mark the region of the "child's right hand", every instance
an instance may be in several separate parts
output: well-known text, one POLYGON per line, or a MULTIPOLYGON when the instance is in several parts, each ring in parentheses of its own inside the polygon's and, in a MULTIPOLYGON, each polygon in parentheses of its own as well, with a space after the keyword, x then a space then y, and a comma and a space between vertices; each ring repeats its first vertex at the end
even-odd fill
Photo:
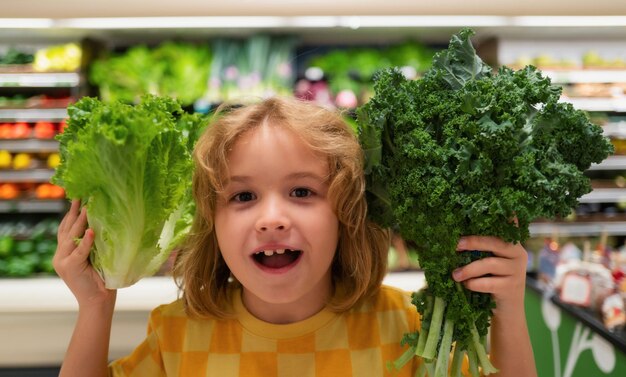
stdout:
POLYGON ((92 229, 87 229, 87 214, 86 207, 80 208, 80 200, 73 200, 70 209, 63 219, 59 226, 57 235, 58 245, 53 260, 55 270, 72 292, 76 298, 80 307, 115 303, 116 291, 105 288, 105 283, 89 262, 89 253, 94 240, 94 233, 92 229), (82 238, 78 244, 75 239, 82 238))

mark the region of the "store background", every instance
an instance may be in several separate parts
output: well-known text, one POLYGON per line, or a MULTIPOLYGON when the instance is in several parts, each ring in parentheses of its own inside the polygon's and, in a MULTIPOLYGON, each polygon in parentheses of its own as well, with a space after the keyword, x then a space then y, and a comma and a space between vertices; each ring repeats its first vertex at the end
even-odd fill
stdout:
MULTIPOLYGON (((56 152, 57 144, 47 137, 35 137, 35 126, 38 121, 52 122, 54 131, 59 133, 67 100, 99 92, 98 87, 88 81, 94 58, 122 54, 143 43, 152 50, 168 40, 210 46, 218 39, 241 43, 260 36, 293 38, 291 87, 294 91, 315 58, 336 51, 363 49, 383 50, 410 39, 432 50, 445 47, 450 36, 466 25, 477 31, 474 41, 483 59, 494 66, 533 62, 566 88, 567 100, 590 113, 595 121, 600 122, 616 145, 616 155, 590 171, 596 190, 584 197, 576 215, 566 221, 534 223, 530 229, 535 238, 526 245, 532 256, 529 269, 539 282, 528 289, 527 310, 540 376, 626 376, 626 336, 623 331, 607 332, 597 306, 579 310, 547 296, 545 286, 556 271, 539 263, 542 255, 557 259, 564 244, 571 240, 587 259, 614 268, 607 260, 609 255, 618 255, 626 234, 626 159, 619 155, 624 149, 621 139, 626 139, 626 2, 604 1, 585 2, 557 1, 474 1, 450 0, 428 1, 337 1, 237 0, 216 3, 198 0, 160 1, 130 1, 112 0, 104 2, 23 0, 6 2, 0 15, 0 57, 12 47, 33 54, 45 48, 75 43, 83 48, 82 66, 69 72, 41 73, 0 70, 0 97, 11 98, 21 94, 31 102, 6 101, 0 105, 0 123, 27 123, 30 135, 0 139, 0 150, 11 155, 11 163, 0 170, 0 194, 4 184, 18 185, 20 197, 0 200, 0 274, 5 261, 4 277, 0 277, 0 376, 54 376, 71 333, 76 311, 74 299, 57 278, 42 272, 49 268, 45 261, 53 248, 55 224, 67 207, 63 200, 37 195, 37 187, 46 183, 51 174, 49 158, 56 152), (34 273, 16 261, 31 253, 40 253, 34 273), (28 155, 28 166, 15 168, 17 154, 28 155), (13 270, 7 274, 6 264, 12 259, 13 270), (11 246, 1 246, 8 236, 11 246)), ((126 354, 143 339, 148 310, 177 296, 175 288, 169 277, 153 277, 120 292, 115 318, 111 347, 111 358, 126 354)), ((423 285, 423 275, 413 267, 410 271, 390 272, 387 282, 412 291, 423 285)), ((336 105, 337 91, 334 87, 327 98, 336 105)), ((199 101, 194 108, 204 110, 211 101, 199 101)))

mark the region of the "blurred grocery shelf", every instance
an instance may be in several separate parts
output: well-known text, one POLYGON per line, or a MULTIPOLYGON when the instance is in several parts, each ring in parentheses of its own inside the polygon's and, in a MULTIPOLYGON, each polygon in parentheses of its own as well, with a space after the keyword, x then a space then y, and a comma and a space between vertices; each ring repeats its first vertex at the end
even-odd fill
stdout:
POLYGON ((54 174, 54 169, 42 169, 34 169, 12 170, 4 170, 0 171, 0 181, 23 182, 48 182, 54 174))
POLYGON ((10 120, 14 121, 35 122, 44 119, 52 121, 61 121, 68 117, 66 108, 52 108, 50 109, 36 108, 30 109, 0 109, 0 120, 5 121, 10 120))
POLYGON ((20 139, 0 140, 0 145, 1 149, 9 151, 26 152, 54 152, 58 151, 59 146, 59 142, 55 140, 51 139, 37 139, 32 138, 28 139, 20 139))
MULTIPOLYGON (((3 340, 12 340, 0 342, 0 367, 37 366, 49 366, 60 365, 72 332, 77 312, 77 304, 70 291, 58 277, 42 277, 25 279, 0 279, 0 325, 3 340)), ((148 316, 150 311, 158 305, 168 303, 176 299, 179 292, 171 277, 153 277, 143 279, 134 285, 118 291, 116 307, 113 323, 109 358, 114 359, 129 354, 145 337, 148 316)), ((413 291, 422 287, 426 281, 421 271, 390 273, 384 283, 406 290, 413 291)))
POLYGON ((0 87, 27 87, 38 88, 61 87, 75 87, 79 85, 80 81, 80 77, 78 73, 73 72, 49 73, 45 72, 39 73, 6 73, 0 72, 0 87))
POLYGON ((622 83, 626 82, 626 70, 622 69, 597 69, 584 70, 575 69, 571 70, 542 70, 542 73, 546 76, 550 77, 553 83, 563 84, 565 83, 569 84, 574 83, 622 83))
POLYGON ((46 213, 57 214, 65 211, 69 208, 67 200, 45 200, 33 199, 31 200, 0 200, 0 213, 20 212, 21 213, 46 213))
POLYGON ((601 234, 605 234, 609 236, 622 236, 626 235, 626 222, 622 221, 608 222, 595 221, 593 222, 580 222, 558 223, 536 223, 530 224, 529 230, 532 236, 552 236, 557 233, 561 236, 596 236, 601 234))
POLYGON ((562 101, 570 103, 576 108, 582 110, 593 112, 626 112, 626 96, 621 98, 563 98, 562 101))
POLYGON ((606 203, 610 202, 617 203, 626 201, 626 188, 597 188, 591 192, 582 196, 579 201, 581 203, 606 203))
POLYGON ((593 164, 589 170, 626 170, 626 156, 622 155, 613 155, 615 156, 610 156, 599 164, 593 164))

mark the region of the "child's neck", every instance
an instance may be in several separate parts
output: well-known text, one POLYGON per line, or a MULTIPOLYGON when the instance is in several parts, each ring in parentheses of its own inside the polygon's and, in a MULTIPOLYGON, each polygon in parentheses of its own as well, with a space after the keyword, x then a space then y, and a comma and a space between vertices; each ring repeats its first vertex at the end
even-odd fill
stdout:
POLYGON ((326 304, 329 293, 320 294, 320 292, 314 291, 304 296, 293 302, 281 303, 274 303, 264 301, 260 298, 244 288, 242 292, 242 301, 247 310, 255 317, 265 322, 276 324, 288 324, 302 321, 313 316, 323 310, 326 304))

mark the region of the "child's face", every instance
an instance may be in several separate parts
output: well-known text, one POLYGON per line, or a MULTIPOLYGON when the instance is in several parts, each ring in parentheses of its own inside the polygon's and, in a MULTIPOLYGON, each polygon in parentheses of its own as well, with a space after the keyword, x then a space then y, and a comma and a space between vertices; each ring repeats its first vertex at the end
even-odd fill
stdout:
POLYGON ((218 203, 215 216, 215 228, 218 242, 222 255, 233 274, 243 285, 245 306, 256 316, 267 321, 282 322, 303 319, 322 309, 331 289, 331 266, 338 242, 338 220, 327 197, 328 189, 328 163, 326 159, 315 154, 290 131, 280 127, 263 125, 241 136, 229 153, 229 182, 225 189, 225 195, 218 203))

